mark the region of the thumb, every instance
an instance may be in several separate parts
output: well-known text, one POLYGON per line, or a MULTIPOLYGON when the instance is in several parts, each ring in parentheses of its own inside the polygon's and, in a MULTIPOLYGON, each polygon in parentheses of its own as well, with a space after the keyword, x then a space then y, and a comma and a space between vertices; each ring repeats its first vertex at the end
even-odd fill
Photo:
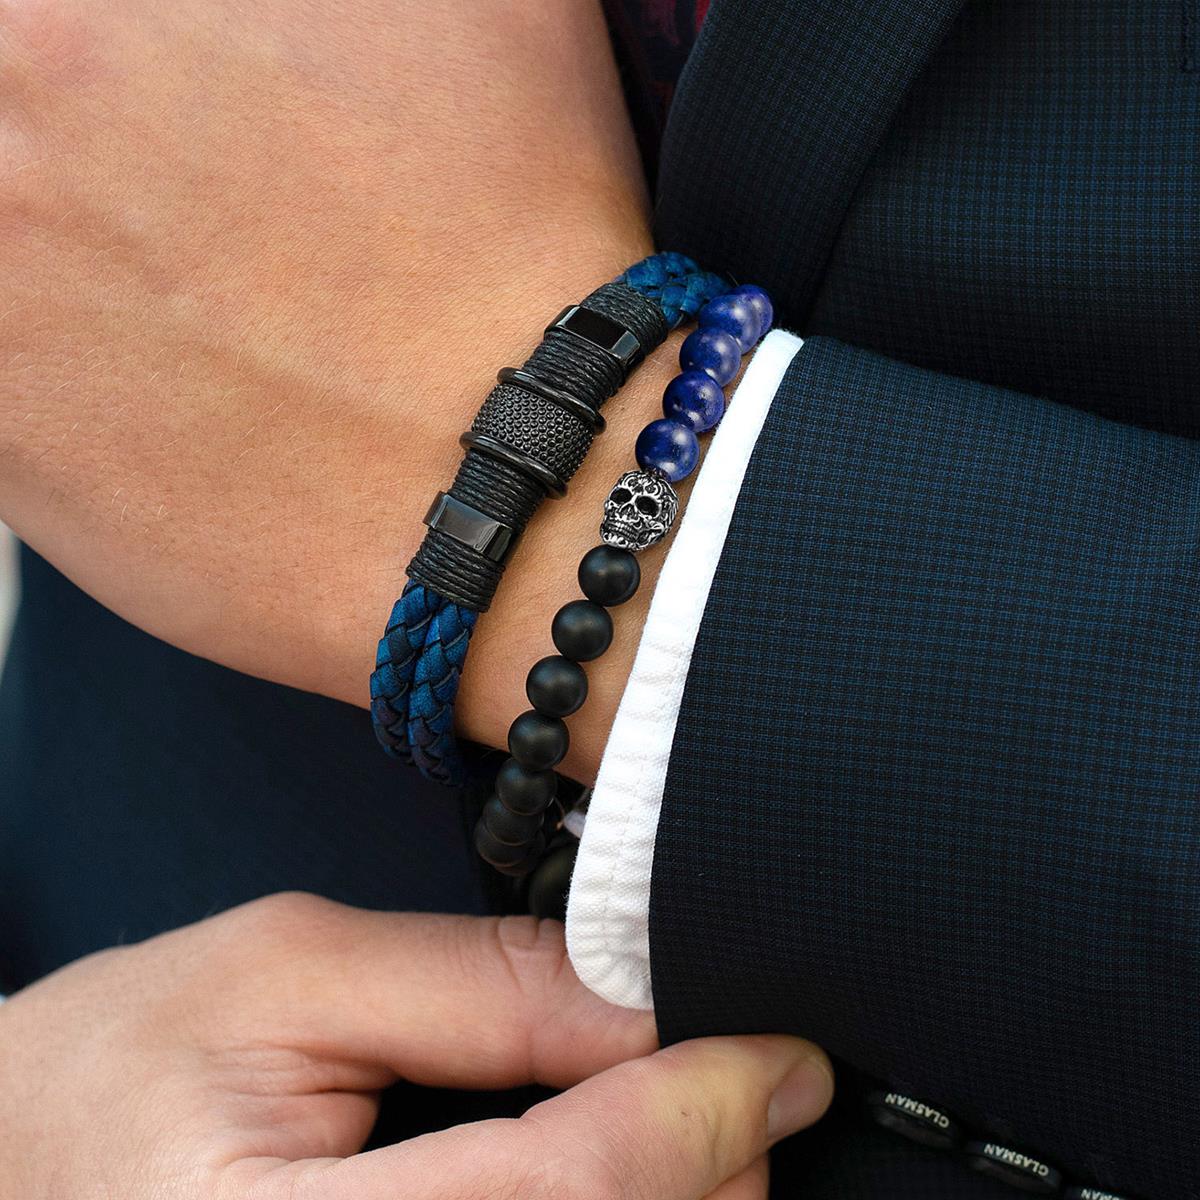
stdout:
POLYGON ((813 1045, 787 1036, 701 1039, 615 1066, 511 1121, 487 1121, 456 1128, 337 1162, 323 1160, 292 1164, 262 1179, 264 1197, 294 1200, 390 1200, 402 1193, 416 1200, 447 1200, 451 1197, 519 1194, 525 1200, 695 1200, 750 1168, 772 1143, 814 1122, 824 1111, 832 1097, 833 1077, 827 1058, 813 1045))

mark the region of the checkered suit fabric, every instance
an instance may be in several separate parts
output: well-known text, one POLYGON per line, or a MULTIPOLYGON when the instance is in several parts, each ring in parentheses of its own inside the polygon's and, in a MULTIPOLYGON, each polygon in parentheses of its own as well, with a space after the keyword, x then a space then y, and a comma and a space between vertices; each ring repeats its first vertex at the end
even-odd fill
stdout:
MULTIPOLYGON (((765 284, 781 301, 782 323, 810 336, 780 391, 752 462, 705 614, 679 722, 655 853, 650 955, 664 1036, 781 1028, 814 1037, 856 1070, 891 1081, 1085 1180, 1154 1200, 1200 1197, 1200 618, 1200 326, 1200 78, 1187 51, 1193 4, 999 0, 966 3, 758 2, 717 5, 682 83, 664 150, 659 237, 765 284), (712 144, 743 170, 715 171, 703 159, 712 144)), ((810 1199, 951 1200, 997 1195, 996 1186, 842 1115, 808 1138, 791 1184, 810 1199)))

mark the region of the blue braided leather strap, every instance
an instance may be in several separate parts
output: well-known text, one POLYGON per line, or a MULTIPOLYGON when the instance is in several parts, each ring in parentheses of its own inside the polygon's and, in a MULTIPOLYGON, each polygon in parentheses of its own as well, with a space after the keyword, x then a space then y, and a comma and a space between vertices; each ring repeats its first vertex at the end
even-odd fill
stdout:
POLYGON ((675 252, 662 252, 649 256, 628 268, 616 279, 660 306, 670 330, 695 316, 706 303, 728 289, 731 283, 724 277, 704 270, 688 256, 675 252))
MULTIPOLYGON (((393 608, 378 652, 370 683, 371 713, 377 738, 387 753, 416 765, 429 779, 453 785, 462 782, 463 764, 454 735, 454 704, 471 637, 480 612, 486 608, 503 567, 481 561, 446 563, 456 549, 430 536, 407 571, 411 577, 393 608), (437 576, 440 586, 434 587, 427 576, 437 576)), ((730 287, 728 280, 705 270, 685 255, 665 251, 634 264, 588 300, 602 297, 620 313, 622 289, 637 294, 628 300, 636 308, 639 297, 652 303, 657 329, 642 321, 640 339, 644 353, 660 343, 666 332, 695 315, 704 304, 730 287)), ((525 366, 561 391, 573 369, 590 385, 596 410, 622 381, 605 375, 605 362, 575 361, 545 342, 525 366)), ((514 539, 520 533, 533 505, 545 495, 545 485, 528 481, 517 467, 488 461, 485 465, 493 474, 513 514, 514 539)), ((477 450, 470 450, 456 484, 470 496, 482 471, 477 450)), ((565 455, 559 471, 566 478, 579 464, 590 438, 589 433, 577 456, 565 455)), ((526 398, 531 409, 540 401, 532 395, 526 398)))

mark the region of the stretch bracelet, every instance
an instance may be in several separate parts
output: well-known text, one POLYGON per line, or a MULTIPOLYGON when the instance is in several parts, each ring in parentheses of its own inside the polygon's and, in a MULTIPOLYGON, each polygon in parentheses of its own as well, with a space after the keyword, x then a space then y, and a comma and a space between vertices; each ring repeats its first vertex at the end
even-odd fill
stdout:
POLYGON ((554 769, 567 754, 570 740, 565 718, 581 709, 588 695, 588 678, 581 664, 599 658, 610 647, 615 629, 609 610, 631 600, 640 586, 641 570, 636 554, 665 539, 680 511, 674 485, 692 473, 699 460, 698 435, 715 429, 725 413, 724 387, 737 375, 742 359, 770 328, 774 317, 771 303, 763 289, 748 284, 711 300, 699 311, 698 328, 685 339, 680 351, 681 373, 671 380, 663 395, 663 416, 644 427, 634 446, 638 469, 622 474, 606 498, 600 530, 602 542, 582 556, 577 578, 584 598, 567 602, 553 617, 550 636, 558 653, 541 659, 528 672, 525 691, 532 707, 515 718, 508 733, 509 756, 496 775, 495 792, 486 803, 475 828, 474 845, 482 858, 503 874, 520 877, 535 872, 527 897, 530 910, 540 916, 559 915, 573 863, 578 829, 561 834, 560 814, 552 811, 561 783, 554 769))
POLYGON ((467 452, 452 487, 436 497, 425 519, 427 534, 407 570, 409 581, 394 607, 379 646, 370 688, 372 718, 378 740, 388 753, 416 764, 425 776, 443 783, 461 782, 462 764, 453 733, 453 706, 470 639, 479 614, 489 607, 508 558, 539 503, 548 495, 561 496, 604 422, 600 409, 644 357, 664 340, 668 332, 729 286, 682 254, 660 253, 644 259, 554 319, 538 347, 521 368, 506 368, 461 440, 467 452))

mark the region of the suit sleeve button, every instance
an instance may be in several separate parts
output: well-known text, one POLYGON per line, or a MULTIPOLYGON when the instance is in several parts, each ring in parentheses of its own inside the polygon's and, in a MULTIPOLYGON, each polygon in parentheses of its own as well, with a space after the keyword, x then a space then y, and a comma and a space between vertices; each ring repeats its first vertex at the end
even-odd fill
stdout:
POLYGON ((964 1148, 964 1155, 968 1163, 976 1170, 1029 1193, 1058 1196, 1063 1182, 1061 1173, 1052 1166, 1019 1151, 990 1141, 971 1141, 964 1148))
POLYGON ((883 1090, 870 1093, 867 1103, 873 1117, 878 1124, 915 1142, 939 1149, 954 1150, 961 1141, 961 1132, 957 1123, 946 1113, 930 1105, 902 1093, 883 1090))

